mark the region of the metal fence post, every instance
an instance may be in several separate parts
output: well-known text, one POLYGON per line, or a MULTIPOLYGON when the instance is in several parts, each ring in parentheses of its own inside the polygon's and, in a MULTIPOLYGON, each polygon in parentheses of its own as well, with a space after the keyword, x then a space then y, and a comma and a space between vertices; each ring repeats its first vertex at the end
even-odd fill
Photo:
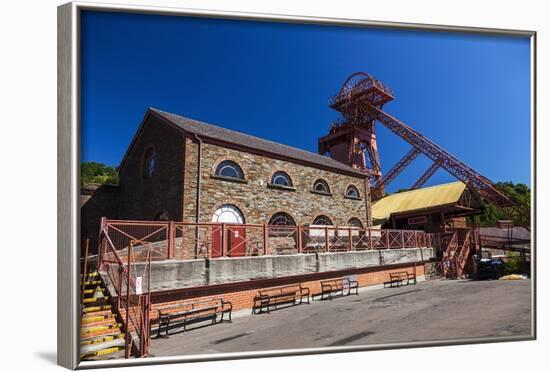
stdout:
POLYGON ((175 228, 174 221, 170 221, 168 227, 168 245, 167 258, 170 259, 174 257, 175 251, 175 228))
POLYGON ((226 224, 222 224, 222 230, 221 234, 222 244, 222 249, 221 256, 224 257, 227 255, 227 226, 226 224))
POLYGON ((401 237, 402 249, 406 248, 405 247, 404 232, 404 230, 401 230, 400 233, 401 233, 401 237))
POLYGON ((126 339, 125 352, 125 359, 129 358, 130 352, 131 337, 131 333, 129 325, 130 301, 130 284, 131 262, 131 257, 133 245, 133 241, 130 242, 128 249, 128 253, 127 262, 128 264, 127 277, 126 279, 127 281, 126 305, 126 311, 125 318, 126 322, 125 326, 126 330, 125 335, 126 339))
POLYGON ((369 248, 371 249, 375 248, 373 247, 372 234, 372 229, 370 228, 368 228, 369 242, 369 248))
POLYGON ((100 223, 100 227, 98 239, 98 262, 97 266, 98 270, 99 270, 103 262, 103 236, 105 232, 106 234, 106 217, 101 217, 100 223))
POLYGON ((266 255, 268 254, 268 227, 267 223, 264 223, 263 228, 263 250, 264 250, 263 254, 266 255))
POLYGON ((326 225, 324 229, 325 231, 325 248, 326 252, 329 252, 329 241, 328 232, 328 228, 326 225))
POLYGON ((348 227, 348 236, 349 240, 348 244, 349 246, 349 251, 352 251, 353 250, 352 233, 351 227, 348 227))
POLYGON ((122 292, 122 268, 120 265, 118 268, 119 279, 118 286, 117 306, 117 310, 120 311, 121 300, 122 292))
POLYGON ((302 252, 302 226, 300 225, 298 225, 297 230, 297 252, 300 253, 302 252))
POLYGON ((385 235, 386 239, 385 238, 386 242, 386 248, 389 249, 390 249, 389 236, 389 231, 391 230, 386 230, 386 237, 385 235))

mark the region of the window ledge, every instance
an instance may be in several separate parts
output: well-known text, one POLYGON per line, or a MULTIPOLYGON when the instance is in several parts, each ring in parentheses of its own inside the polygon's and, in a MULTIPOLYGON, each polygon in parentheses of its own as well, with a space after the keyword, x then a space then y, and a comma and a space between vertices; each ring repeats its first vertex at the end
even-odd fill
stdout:
POLYGON ((249 181, 245 179, 234 178, 232 177, 221 176, 213 174, 213 175, 210 176, 211 178, 220 180, 225 181, 238 183, 245 184, 249 183, 249 181))
POLYGON ((345 195, 344 194, 344 198, 348 199, 355 200, 359 201, 363 199, 360 197, 356 197, 345 195))
POLYGON ((289 186, 281 185, 270 183, 268 183, 267 186, 269 188, 278 189, 288 191, 296 191, 296 188, 289 186))
POLYGON ((325 196, 331 196, 334 194, 330 193, 322 192, 314 190, 310 190, 311 193, 325 196))

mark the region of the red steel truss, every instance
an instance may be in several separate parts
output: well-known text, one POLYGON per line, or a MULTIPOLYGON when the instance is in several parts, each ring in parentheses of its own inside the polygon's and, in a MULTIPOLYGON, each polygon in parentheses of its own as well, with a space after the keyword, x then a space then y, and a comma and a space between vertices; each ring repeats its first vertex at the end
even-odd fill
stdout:
POLYGON ((384 186, 387 185, 394 179, 420 154, 420 150, 414 147, 410 151, 393 166, 373 187, 371 193, 374 197, 379 197, 383 196, 384 192, 384 186))
MULTIPOLYGON (((348 78, 337 95, 333 97, 329 103, 330 107, 340 112, 343 117, 333 123, 331 133, 348 130, 352 128, 357 130, 362 129, 374 134, 374 120, 379 122, 407 142, 414 148, 384 176, 376 169, 378 176, 375 180, 374 193, 383 194, 383 187, 391 182, 420 152, 431 159, 437 166, 432 166, 416 183, 420 186, 434 173, 438 166, 444 169, 464 183, 472 190, 489 202, 499 207, 511 207, 513 211, 518 212, 522 215, 528 215, 529 211, 523 204, 500 191, 494 183, 454 156, 427 138, 393 116, 383 111, 382 106, 394 98, 393 92, 380 81, 365 73, 355 73, 348 78)), ((325 137, 319 140, 319 148, 331 152, 331 141, 325 137)), ((376 145, 371 143, 366 150, 376 149, 376 145)), ((367 164, 363 163, 360 168, 369 170, 367 164)))
POLYGON ((411 188, 412 190, 417 189, 423 186, 428 180, 440 167, 438 163, 434 162, 419 179, 415 182, 411 188))

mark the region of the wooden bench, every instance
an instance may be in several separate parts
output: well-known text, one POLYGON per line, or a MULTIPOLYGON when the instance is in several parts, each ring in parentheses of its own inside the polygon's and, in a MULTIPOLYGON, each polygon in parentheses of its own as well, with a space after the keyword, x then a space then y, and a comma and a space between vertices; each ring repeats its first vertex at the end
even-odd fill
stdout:
POLYGON ((389 283, 390 287, 394 287, 394 285, 398 287, 404 285, 415 284, 417 283, 416 276, 416 275, 412 273, 408 273, 407 271, 398 271, 400 272, 395 272, 389 273, 390 279, 389 281, 385 282, 384 281, 384 286, 389 283))
POLYGON ((347 296, 351 294, 352 290, 355 290, 355 294, 358 295, 358 282, 350 279, 346 277, 340 278, 320 281, 321 287, 320 299, 323 300, 325 299, 325 294, 327 299, 331 300, 337 295, 343 296, 347 296))
POLYGON ((263 312, 264 308, 269 313, 272 307, 276 309, 278 305, 288 304, 291 305, 298 305, 302 303, 305 297, 309 305, 310 301, 310 292, 309 288, 299 285, 293 285, 259 290, 253 301, 253 306, 252 311, 254 314, 263 312))
POLYGON ((164 337, 168 337, 170 326, 175 327, 183 326, 183 331, 186 331, 186 326, 192 324, 207 321, 211 321, 211 325, 224 321, 224 315, 228 313, 228 321, 231 321, 232 306, 231 302, 225 301, 221 298, 216 298, 166 306, 158 308, 158 319, 159 323, 157 337, 161 337, 161 334, 164 328, 165 333, 164 337), (218 322, 218 315, 220 318, 218 322))

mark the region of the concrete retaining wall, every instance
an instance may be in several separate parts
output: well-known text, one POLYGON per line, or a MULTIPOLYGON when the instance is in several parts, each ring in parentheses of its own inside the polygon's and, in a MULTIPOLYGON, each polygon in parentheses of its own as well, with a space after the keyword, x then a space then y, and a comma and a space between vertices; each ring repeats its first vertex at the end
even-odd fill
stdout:
MULTIPOLYGON (((378 250, 335 253, 304 254, 271 256, 259 256, 235 258, 219 258, 212 260, 176 260, 156 261, 152 263, 151 272, 151 290, 155 291, 218 284, 242 281, 273 278, 322 272, 371 267, 418 262, 428 260, 434 256, 433 248, 412 248, 408 249, 378 250)), ((137 272, 143 272, 142 264, 137 266, 137 272)))

